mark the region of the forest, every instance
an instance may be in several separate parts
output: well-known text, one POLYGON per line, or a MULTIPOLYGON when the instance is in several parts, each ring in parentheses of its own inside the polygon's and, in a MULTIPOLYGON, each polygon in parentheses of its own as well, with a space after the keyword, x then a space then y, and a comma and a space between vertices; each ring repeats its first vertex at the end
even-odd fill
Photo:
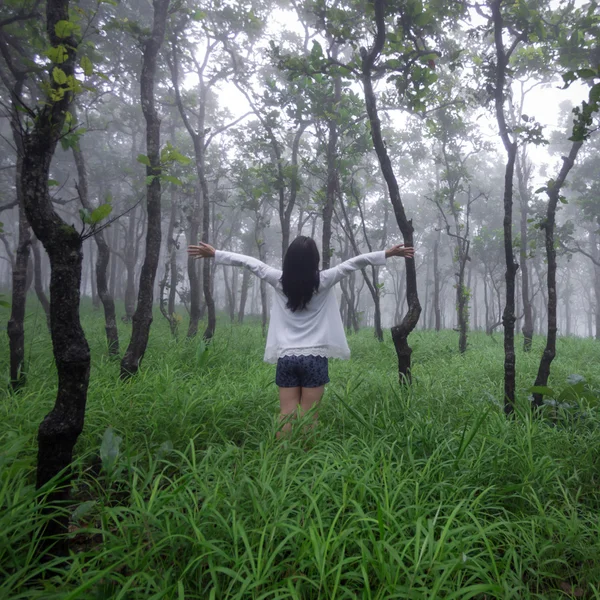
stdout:
POLYGON ((222 599, 600 598, 600 7, 597 0, 452 0, 0 0, 0 320, 7 333, 0 351, 0 599, 222 599), (329 362, 330 381, 317 411, 298 412, 287 435, 281 433, 275 369, 262 361, 275 290, 251 272, 212 259, 196 260, 186 249, 203 243, 281 268, 289 247, 299 235, 315 239, 323 272, 359 255, 405 245, 413 254, 358 268, 339 281, 334 293, 352 357, 329 362))

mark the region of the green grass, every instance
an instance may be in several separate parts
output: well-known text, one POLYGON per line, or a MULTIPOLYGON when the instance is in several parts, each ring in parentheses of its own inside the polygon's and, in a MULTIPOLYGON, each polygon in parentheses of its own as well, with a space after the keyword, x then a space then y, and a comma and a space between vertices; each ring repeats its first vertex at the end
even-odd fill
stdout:
MULTIPOLYGON (((87 311, 83 322, 92 348, 93 361, 85 428, 77 446, 77 476, 73 484, 72 554, 67 562, 41 565, 34 550, 42 517, 36 512, 34 481, 37 425, 53 404, 56 387, 49 340, 42 318, 34 312, 28 319, 29 383, 18 395, 2 393, 0 409, 0 599, 155 599, 254 598, 258 599, 409 598, 600 598, 600 420, 595 402, 573 401, 571 409, 549 409, 543 419, 532 419, 527 409, 527 389, 532 385, 543 341, 536 339, 530 356, 518 351, 519 411, 511 423, 502 414, 502 338, 473 334, 467 356, 458 356, 455 332, 416 332, 412 337, 415 384, 409 389, 398 389, 394 353, 389 337, 379 345, 368 330, 349 338, 353 360, 333 362, 316 432, 303 434, 300 427, 284 442, 275 441, 278 407, 273 366, 262 363, 263 342, 258 325, 233 326, 221 320, 207 358, 201 358, 197 342, 171 341, 166 324, 157 317, 141 372, 131 382, 118 381, 119 363, 106 358, 102 314, 87 311), (122 439, 114 467, 105 469, 98 455, 108 427, 122 439)), ((600 389, 600 345, 592 340, 559 339, 551 386, 562 390, 570 373, 584 375, 591 389, 600 389)), ((7 347, 2 348, 0 368, 7 373, 7 347)), ((129 329, 122 325, 121 340, 125 347, 129 329)))

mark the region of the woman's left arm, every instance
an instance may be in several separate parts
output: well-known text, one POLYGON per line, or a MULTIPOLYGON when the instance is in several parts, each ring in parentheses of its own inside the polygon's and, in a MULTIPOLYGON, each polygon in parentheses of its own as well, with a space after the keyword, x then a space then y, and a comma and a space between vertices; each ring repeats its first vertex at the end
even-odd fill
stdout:
POLYGON ((321 280, 323 287, 327 288, 336 284, 342 279, 354 271, 362 269, 370 265, 377 266, 383 266, 388 258, 396 256, 410 258, 414 258, 414 248, 410 247, 405 247, 401 244, 392 247, 387 250, 362 254, 346 261, 321 273, 321 280))

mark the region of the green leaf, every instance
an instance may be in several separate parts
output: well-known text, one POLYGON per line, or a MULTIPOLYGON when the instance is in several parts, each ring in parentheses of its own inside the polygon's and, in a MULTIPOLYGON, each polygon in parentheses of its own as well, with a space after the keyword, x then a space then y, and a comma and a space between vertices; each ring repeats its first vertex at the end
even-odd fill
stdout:
POLYGON ((319 58, 323 56, 323 52, 321 44, 317 41, 313 41, 313 45, 311 51, 311 57, 314 58, 319 58))
POLYGON ((580 69, 576 71, 576 72, 579 77, 584 79, 598 76, 598 72, 596 70, 589 68, 583 68, 585 69, 580 69))
POLYGON ((69 37, 73 33, 77 26, 73 23, 65 20, 61 20, 56 23, 55 27, 55 31, 56 35, 60 38, 65 38, 69 37))
POLYGON ((209 348, 203 339, 198 345, 196 352, 197 364, 197 369, 202 369, 206 364, 209 358, 209 348))
POLYGON ((58 67, 54 67, 52 73, 54 81, 59 85, 63 85, 67 83, 67 76, 63 70, 58 67))
POLYGON ((572 374, 567 377, 567 383, 571 385, 575 385, 581 383, 585 383, 586 381, 584 377, 578 374, 572 374))
POLYGON ((178 178, 174 176, 168 175, 166 175, 162 178, 166 181, 179 186, 183 185, 183 182, 178 178))
POLYGON ((80 504, 73 512, 71 516, 73 521, 78 522, 84 517, 92 511, 96 504, 96 500, 90 500, 80 504))
POLYGON ((108 204, 103 204, 99 206, 93 210, 90 217, 92 224, 96 224, 106 218, 110 214, 112 210, 112 205, 108 204))
POLYGON ((145 182, 147 186, 150 186, 156 178, 158 176, 154 175, 150 175, 145 178, 145 182))
POLYGON ((143 154, 139 154, 137 158, 137 161, 146 166, 150 167, 151 165, 149 158, 145 155, 143 154))
POLYGON ((100 449, 100 456, 102 463, 103 469, 110 473, 113 470, 119 455, 119 449, 122 438, 116 435, 112 427, 108 427, 105 432, 103 438, 100 449))
POLYGON ((0 300, 0 307, 9 308, 11 307, 10 303, 6 301, 2 300, 0 300))
POLYGON ((83 56, 81 60, 80 65, 82 69, 84 72, 85 76, 90 77, 93 73, 93 64, 91 60, 86 56, 83 56))
POLYGON ((529 389, 529 393, 535 394, 539 394, 552 397, 555 397, 555 393, 552 389, 547 386, 534 386, 529 389))
POLYGON ((61 64, 65 62, 68 58, 68 54, 67 50, 65 46, 60 44, 55 47, 51 47, 46 53, 46 55, 53 63, 57 64, 61 64))
POLYGON ((58 186, 59 184, 59 182, 57 180, 53 179, 49 179, 48 182, 48 186, 51 187, 58 186))
POLYGON ((87 224, 91 224, 91 217, 90 213, 87 209, 83 208, 82 208, 80 209, 79 210, 79 214, 81 219, 83 223, 87 224))

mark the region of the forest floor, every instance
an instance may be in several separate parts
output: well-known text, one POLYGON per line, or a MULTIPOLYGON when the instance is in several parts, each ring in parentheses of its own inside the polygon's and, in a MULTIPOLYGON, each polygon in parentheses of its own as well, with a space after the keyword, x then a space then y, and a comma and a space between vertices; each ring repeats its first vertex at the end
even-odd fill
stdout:
MULTIPOLYGON (((456 332, 416 332, 411 336, 415 381, 409 389, 399 389, 391 338, 379 345, 369 329, 349 337, 352 360, 330 362, 330 377, 315 431, 304 431, 300 423, 288 440, 276 441, 278 405, 273 366, 261 362, 264 345, 259 325, 232 326, 220 319, 214 342, 207 352, 199 341, 172 341, 166 323, 157 315, 141 372, 129 382, 118 381, 119 363, 107 359, 101 310, 83 316, 93 359, 85 428, 78 443, 71 515, 71 555, 67 562, 40 564, 35 552, 40 521, 35 502, 36 429, 54 402, 56 384, 49 337, 38 311, 28 317, 26 352, 29 362, 29 383, 20 393, 0 395, 0 599, 185 599, 482 598, 600 598, 600 405, 600 344, 591 340, 559 339, 550 386, 564 394, 568 407, 546 408, 543 417, 533 419, 528 409, 528 390, 533 382, 544 340, 535 339, 533 353, 517 352, 519 407, 515 418, 508 423, 502 412, 503 347, 501 335, 472 334, 467 355, 458 355, 456 332), (583 388, 588 399, 575 397, 583 388)), ((6 342, 0 353, 1 373, 9 371, 6 342)), ((120 324, 122 350, 128 341, 128 326, 120 324)))

